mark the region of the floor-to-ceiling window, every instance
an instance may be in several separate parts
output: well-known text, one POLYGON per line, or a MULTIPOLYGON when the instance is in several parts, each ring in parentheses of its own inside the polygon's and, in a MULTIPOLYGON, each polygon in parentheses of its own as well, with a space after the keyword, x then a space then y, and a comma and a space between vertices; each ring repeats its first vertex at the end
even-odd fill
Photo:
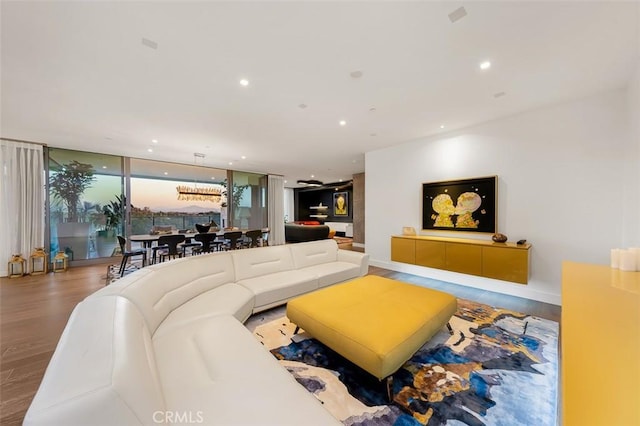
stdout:
POLYGON ((212 194, 225 192, 227 170, 197 166, 138 159, 130 159, 131 190, 131 235, 148 233, 156 226, 170 226, 177 230, 194 230, 196 223, 209 223, 213 221, 220 227, 225 216, 222 196, 208 195, 210 189, 212 194), (183 189, 182 194, 177 191, 179 187, 183 189))
POLYGON ((124 194, 123 157, 54 148, 48 148, 49 224, 50 252, 54 254, 61 251, 67 254, 70 260, 74 261, 111 256, 117 246, 116 235, 122 232, 124 212, 122 207, 124 194))
POLYGON ((48 220, 51 255, 61 251, 66 253, 71 261, 102 258, 117 254, 117 235, 147 234, 157 226, 170 226, 176 230, 194 230, 197 223, 214 223, 221 228, 233 226, 243 229, 255 229, 267 227, 267 175, 218 169, 201 166, 171 163, 53 148, 48 148, 47 153, 49 176, 49 193, 48 220))
POLYGON ((260 229, 268 226, 267 203, 267 176, 260 174, 236 171, 232 171, 232 179, 233 193, 231 197, 231 208, 232 226, 244 229, 260 229))

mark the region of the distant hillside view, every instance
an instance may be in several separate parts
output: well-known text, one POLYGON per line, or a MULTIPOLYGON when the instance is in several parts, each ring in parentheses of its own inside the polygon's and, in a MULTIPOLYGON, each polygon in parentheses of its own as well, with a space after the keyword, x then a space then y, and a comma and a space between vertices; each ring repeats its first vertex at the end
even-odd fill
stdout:
POLYGON ((198 206, 189 206, 178 208, 168 208, 165 210, 158 208, 153 210, 148 207, 140 208, 133 206, 131 212, 131 218, 132 234, 146 234, 150 232, 154 226, 172 226, 176 229, 180 230, 184 229, 191 230, 195 229, 195 223, 203 224, 213 222, 219 225, 221 224, 221 217, 220 210, 216 211, 198 206))
POLYGON ((205 207, 194 205, 188 205, 190 206, 175 208, 177 207, 158 207, 150 209, 154 212, 187 213, 195 214, 204 213, 215 213, 220 214, 220 207, 205 207))
MULTIPOLYGON (((183 212, 196 213, 213 211, 220 212, 221 204, 221 198, 214 201, 186 201, 178 200, 176 186, 190 185, 193 186, 193 182, 139 178, 131 178, 131 200, 133 205, 142 208, 147 208, 154 212, 183 212)), ((224 190, 224 187, 218 184, 199 184, 198 186, 204 188, 212 187, 224 190)))
MULTIPOLYGON (((194 229, 196 223, 208 223, 213 221, 217 224, 221 224, 221 203, 219 199, 214 202, 208 201, 182 201, 177 199, 176 187, 183 185, 193 185, 193 182, 140 178, 131 178, 131 184, 132 202, 133 206, 131 216, 132 234, 148 234, 152 229, 154 225, 163 226, 173 226, 177 229, 194 229)), ((201 185, 206 187, 211 185, 201 185)))

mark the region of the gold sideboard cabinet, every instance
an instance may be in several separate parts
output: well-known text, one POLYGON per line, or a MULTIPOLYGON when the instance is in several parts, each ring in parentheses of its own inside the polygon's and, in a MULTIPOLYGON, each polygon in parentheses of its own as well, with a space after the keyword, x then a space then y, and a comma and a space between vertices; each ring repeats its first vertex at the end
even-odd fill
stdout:
POLYGON ((523 284, 527 284, 530 273, 530 244, 518 245, 514 243, 497 243, 492 241, 424 236, 391 236, 391 261, 405 263, 468 274, 523 284))

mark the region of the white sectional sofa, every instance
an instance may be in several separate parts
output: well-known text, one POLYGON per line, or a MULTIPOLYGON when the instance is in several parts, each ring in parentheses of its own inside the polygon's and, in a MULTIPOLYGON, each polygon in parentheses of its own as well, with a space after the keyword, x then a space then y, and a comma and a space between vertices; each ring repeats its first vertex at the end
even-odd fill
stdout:
POLYGON ((37 393, 25 417, 24 425, 146 425, 169 424, 247 425, 321 425, 339 424, 261 345, 242 324, 251 314, 284 303, 292 297, 329 285, 364 275, 368 272, 368 254, 339 250, 333 239, 313 242, 251 249, 189 257, 144 268, 127 276, 89 296, 75 308, 63 333, 37 393))

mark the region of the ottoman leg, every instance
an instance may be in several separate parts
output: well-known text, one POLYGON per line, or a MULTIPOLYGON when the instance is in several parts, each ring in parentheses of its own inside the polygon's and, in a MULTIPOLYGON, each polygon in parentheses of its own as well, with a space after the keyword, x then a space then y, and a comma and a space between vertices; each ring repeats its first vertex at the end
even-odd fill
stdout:
POLYGON ((448 321, 446 325, 448 329, 450 335, 453 335, 454 333, 454 332, 449 322, 448 321))
POLYGON ((389 403, 393 402, 393 376, 388 376, 386 379, 386 384, 388 401, 389 403))
POLYGON ((298 327, 297 325, 296 327, 293 334, 295 334, 293 335, 297 334, 300 329, 299 325, 298 327))

